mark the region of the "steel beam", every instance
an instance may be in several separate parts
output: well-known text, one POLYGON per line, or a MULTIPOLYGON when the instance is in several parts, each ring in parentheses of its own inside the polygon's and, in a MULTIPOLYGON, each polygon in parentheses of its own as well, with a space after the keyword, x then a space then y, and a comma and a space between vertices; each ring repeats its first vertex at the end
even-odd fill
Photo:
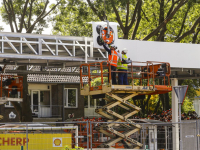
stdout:
POLYGON ((46 45, 48 44, 43 40, 45 39, 41 39, 44 44, 45 44, 48 49, 52 54, 52 55, 56 55, 55 54, 51 49, 49 46, 50 45, 46 45))
MULTIPOLYGON (((42 60, 40 59, 46 60, 67 61, 79 61, 84 62, 91 61, 87 52, 88 47, 90 47, 90 56, 93 58, 95 52, 95 56, 98 51, 95 48, 93 51, 93 39, 88 37, 81 37, 65 36, 43 35, 36 34, 18 33, 11 33, 1 32, 0 35, 2 38, 0 39, 1 45, 1 49, 2 56, 1 54, 0 58, 24 59, 28 59, 33 60, 31 59, 42 60), (47 48, 47 52, 51 52, 50 53, 46 53, 44 46, 48 47, 47 48), (75 57, 75 52, 77 53, 76 56, 80 55, 81 57, 82 58, 75 57), (85 58, 82 54, 82 50, 85 54, 85 58), (69 54, 72 58, 68 59, 69 54), (33 46, 34 44, 36 47, 35 49, 33 46), (6 50, 7 53, 5 53, 5 48, 6 50), (21 55, 16 55, 16 53, 21 55), (10 50, 14 50, 15 51, 10 51, 10 50)), ((103 58, 101 53, 99 52, 98 56, 99 56, 98 60, 102 58, 103 58)))
MULTIPOLYGON (((62 45, 63 47, 67 52, 70 56, 73 56, 70 51, 69 51, 65 45, 62 45)), ((57 40, 61 43, 63 42, 61 40, 57 40)), ((75 53, 75 50, 74 51, 75 53)), ((74 56, 75 56, 75 55, 74 54, 74 56)))
MULTIPOLYGON (((81 57, 73 57, 67 56, 69 57, 59 56, 50 56, 48 55, 44 56, 38 55, 22 54, 24 55, 18 54, 19 55, 15 54, 3 53, 5 54, 1 54, 0 57, 1 58, 6 58, 21 59, 35 59, 50 60, 65 61, 80 61, 85 62, 85 58, 81 57)), ((93 58, 88 58, 88 61, 92 61, 93 62, 97 61, 97 60, 93 58)), ((99 60, 98 61, 103 61, 103 59, 99 60)))
POLYGON ((103 57, 104 58, 106 58, 106 56, 104 55, 100 49, 98 49, 98 50, 103 57))
POLYGON ((13 50, 18 54, 19 54, 19 52, 16 48, 10 41, 6 36, 4 37, 3 37, 13 50))
MULTIPOLYGON (((35 50, 30 44, 31 43, 26 43, 26 44, 31 50, 34 54, 38 55, 38 54, 35 50)), ((28 41, 24 38, 21 39, 27 42, 28 41)), ((21 47, 22 47, 20 42, 20 49, 21 51, 21 47)), ((21 53, 22 55, 22 50, 21 53)))

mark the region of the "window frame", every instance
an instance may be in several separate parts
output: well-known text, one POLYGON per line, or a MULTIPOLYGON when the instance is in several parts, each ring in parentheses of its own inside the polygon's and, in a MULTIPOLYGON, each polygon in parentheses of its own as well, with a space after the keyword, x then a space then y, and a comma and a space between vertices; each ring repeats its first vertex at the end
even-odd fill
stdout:
POLYGON ((78 108, 78 88, 64 88, 65 95, 64 93, 65 97, 64 96, 65 100, 64 108, 78 108), (69 106, 68 103, 69 105, 68 100, 67 94, 68 96, 68 90, 70 89, 75 89, 76 91, 76 106, 69 106))
POLYGON ((50 108, 51 106, 51 91, 50 90, 39 90, 40 93, 40 106, 46 107, 50 108), (41 92, 47 92, 48 91, 49 93, 49 105, 43 105, 45 104, 41 105, 41 103, 43 103, 41 100, 42 99, 41 96, 41 92))
MULTIPOLYGON (((84 108, 96 108, 94 109, 99 108, 104 107, 102 106, 98 106, 98 101, 100 101, 100 99, 103 100, 103 98, 98 98, 92 99, 91 95, 87 95, 87 107, 85 107, 85 102, 84 104, 84 108), (91 106, 90 100, 93 100, 94 102, 94 106, 91 106)), ((107 102, 105 99, 105 104, 107 104, 107 102)))

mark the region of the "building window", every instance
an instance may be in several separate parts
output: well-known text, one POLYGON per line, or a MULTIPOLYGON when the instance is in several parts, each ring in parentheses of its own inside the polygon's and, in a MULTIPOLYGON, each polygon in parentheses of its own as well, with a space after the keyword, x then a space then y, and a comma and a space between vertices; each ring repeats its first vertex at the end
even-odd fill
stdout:
POLYGON ((84 96, 84 108, 100 108, 107 104, 107 102, 102 98, 93 99, 92 96, 84 96))
POLYGON ((40 105, 43 107, 50 107, 50 91, 40 91, 40 105))
POLYGON ((89 96, 84 96, 84 108, 88 108, 88 100, 89 96))
POLYGON ((96 99, 93 99, 91 96, 90 98, 90 108, 96 108, 96 99))
POLYGON ((78 104, 78 93, 77 95, 78 91, 76 88, 68 88, 66 89, 65 90, 65 107, 77 108, 78 104))

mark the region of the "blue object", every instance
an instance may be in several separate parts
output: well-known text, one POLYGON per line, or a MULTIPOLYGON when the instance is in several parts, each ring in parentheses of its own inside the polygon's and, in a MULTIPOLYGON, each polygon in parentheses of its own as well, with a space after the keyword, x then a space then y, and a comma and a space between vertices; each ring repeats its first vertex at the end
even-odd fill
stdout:
POLYGON ((127 70, 121 69, 117 70, 120 71, 126 71, 126 73, 118 73, 118 84, 121 85, 128 85, 127 74, 127 70))
POLYGON ((183 103, 185 97, 187 92, 188 86, 189 85, 184 85, 180 86, 175 86, 173 87, 179 101, 179 103, 183 103))
MULTIPOLYGON (((112 85, 116 85, 117 84, 116 79, 116 72, 112 72, 112 71, 116 71, 116 67, 115 66, 111 66, 111 75, 112 81, 112 85)), ((108 75, 108 80, 110 80, 109 77, 109 72, 108 75)))

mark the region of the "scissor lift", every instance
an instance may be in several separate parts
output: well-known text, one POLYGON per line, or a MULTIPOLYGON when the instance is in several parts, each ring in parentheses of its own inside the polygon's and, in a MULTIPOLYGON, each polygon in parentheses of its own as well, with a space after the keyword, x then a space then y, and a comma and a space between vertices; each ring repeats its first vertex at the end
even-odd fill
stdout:
MULTIPOLYGON (((128 101, 132 98, 141 95, 146 95, 161 94, 169 92, 172 90, 169 79, 170 73, 170 64, 165 62, 132 62, 128 67, 128 78, 130 85, 113 85, 112 80, 106 81, 108 75, 111 80, 111 69, 109 62, 106 61, 102 62, 98 62, 87 64, 82 64, 80 67, 80 75, 81 91, 81 95, 100 95, 105 94, 105 98, 104 98, 107 102, 107 104, 101 108, 95 110, 95 112, 107 118, 109 122, 127 122, 119 125, 128 129, 123 132, 119 131, 114 127, 115 123, 104 124, 95 129, 110 137, 111 139, 105 143, 104 143, 98 147, 104 148, 108 148, 118 142, 123 140, 129 148, 133 148, 137 149, 142 148, 143 145, 139 142, 131 138, 130 136, 141 129, 141 126, 130 120, 129 118, 139 112, 140 108, 133 104, 128 101), (114 111, 114 107, 118 106, 126 110, 126 113, 120 114, 114 111), (100 78, 100 83, 97 85, 93 85, 93 79, 100 78), (162 81, 162 83, 158 84, 162 81)), ((119 70, 114 72, 119 73, 119 70)))

